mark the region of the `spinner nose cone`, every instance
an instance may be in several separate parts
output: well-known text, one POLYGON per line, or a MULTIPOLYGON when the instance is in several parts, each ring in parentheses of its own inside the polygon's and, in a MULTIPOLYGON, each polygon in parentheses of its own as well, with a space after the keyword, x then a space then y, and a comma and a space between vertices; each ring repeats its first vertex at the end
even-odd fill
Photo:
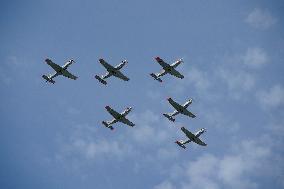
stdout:
POLYGON ((158 56, 154 58, 158 61, 159 59, 160 61, 160 57, 158 56))
POLYGON ((171 97, 168 97, 167 99, 168 101, 171 100, 171 97))
POLYGON ((107 106, 104 107, 107 109, 109 109, 111 107, 107 105, 107 106))

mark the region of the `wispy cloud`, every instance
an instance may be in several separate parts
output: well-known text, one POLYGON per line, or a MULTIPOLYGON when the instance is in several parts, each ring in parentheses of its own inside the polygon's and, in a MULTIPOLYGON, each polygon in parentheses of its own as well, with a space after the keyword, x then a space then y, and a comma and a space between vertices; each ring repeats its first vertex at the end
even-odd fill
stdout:
MULTIPOLYGON (((232 144, 232 151, 225 154, 221 157, 211 154, 205 154, 197 158, 196 160, 189 163, 181 163, 182 171, 177 172, 178 176, 166 179, 155 187, 166 186, 172 188, 200 189, 235 188, 245 189, 246 188, 258 188, 259 184, 259 177, 271 176, 277 181, 277 175, 282 171, 276 167, 282 161, 276 161, 271 164, 271 159, 273 159, 272 146, 270 142, 265 139, 260 139, 256 140, 244 140, 237 144, 232 144), (263 172, 266 168, 267 172, 263 172)), ((168 172, 176 171, 174 169, 168 172)))
POLYGON ((279 107, 284 105, 284 89, 282 85, 277 84, 267 90, 262 90, 256 93, 257 98, 262 106, 264 108, 267 110, 271 109, 269 108, 274 108, 279 107))
POLYGON ((93 137, 98 134, 98 129, 93 129, 88 125, 75 126, 72 132, 67 136, 63 135, 60 139, 60 148, 57 156, 60 157, 67 162, 71 162, 73 158, 79 160, 75 162, 83 162, 88 161, 93 162, 104 159, 115 159, 112 161, 118 161, 125 159, 143 156, 145 158, 135 161, 139 168, 142 163, 154 164, 157 158, 160 161, 169 161, 178 157, 178 153, 173 138, 176 136, 178 129, 169 124, 164 124, 168 122, 161 120, 160 117, 150 110, 147 110, 141 113, 133 113, 128 117, 137 125, 133 128, 123 125, 121 126, 126 128, 125 132, 116 133, 111 140, 100 137, 93 137), (148 153, 151 152, 151 154, 144 154, 146 148, 148 153))
POLYGON ((180 80, 175 81, 176 84, 171 84, 171 85, 174 89, 173 91, 177 94, 183 93, 188 90, 187 89, 188 87, 192 88, 200 94, 204 93, 210 86, 211 84, 206 72, 196 67, 192 67, 188 68, 184 68, 184 75, 186 79, 180 80))
POLYGON ((267 63, 268 63, 269 59, 268 56, 264 50, 260 48, 254 47, 256 48, 248 48, 246 53, 243 57, 243 63, 254 68, 258 68, 262 66, 267 63))
POLYGON ((240 98, 243 92, 246 92, 251 90, 255 85, 255 79, 252 74, 249 73, 244 71, 232 70, 224 69, 220 69, 219 71, 219 75, 223 81, 227 84, 229 91, 230 91, 233 98, 238 99, 240 98))
POLYGON ((267 10, 263 10, 258 8, 256 8, 251 12, 250 12, 245 20, 246 24, 247 23, 253 27, 259 29, 267 29, 269 28, 277 22, 277 19, 272 16, 267 10))
POLYGON ((174 187, 172 183, 168 181, 165 181, 161 183, 153 188, 154 189, 176 189, 176 187, 174 187))

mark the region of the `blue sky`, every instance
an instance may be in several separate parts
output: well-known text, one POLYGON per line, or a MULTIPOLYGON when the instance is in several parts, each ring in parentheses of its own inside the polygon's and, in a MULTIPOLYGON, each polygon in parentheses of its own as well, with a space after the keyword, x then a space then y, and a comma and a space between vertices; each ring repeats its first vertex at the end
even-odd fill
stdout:
POLYGON ((0 84, 1 98, 0 115, 1 119, 0 146, 0 188, 118 188, 181 189, 258 188, 284 188, 283 142, 284 124, 284 101, 283 64, 284 54, 283 1, 215 1, 210 2, 202 0, 180 1, 120 1, 116 0, 76 1, 13 1, 0 2, 0 84), (129 63, 123 68, 123 72, 130 77, 129 83, 109 77, 108 86, 103 86, 94 79, 94 74, 102 74, 106 72, 97 60, 102 57, 114 66, 126 58, 129 63), (170 63, 178 58, 184 57, 184 63, 177 68, 186 77, 182 80, 168 76, 163 77, 164 82, 160 83, 152 79, 148 73, 160 71, 160 67, 154 60, 154 56, 159 56, 170 63), (68 69, 80 78, 75 81, 60 77, 55 78, 57 84, 51 85, 44 82, 40 75, 54 72, 44 61, 48 57, 61 66, 72 57, 76 62, 68 69), (134 108, 128 118, 136 124, 133 129, 117 123, 113 132, 103 127, 100 121, 112 118, 104 108, 107 104, 119 111, 130 105, 134 108), (195 99, 189 109, 198 116, 193 120, 179 115, 175 124, 169 122, 162 114, 173 110, 165 99, 170 96, 182 104, 190 98, 195 99), (177 139, 185 139, 180 130, 181 125, 194 132, 203 127, 209 131, 200 137, 209 145, 205 148, 191 143, 185 151, 174 144, 177 139))

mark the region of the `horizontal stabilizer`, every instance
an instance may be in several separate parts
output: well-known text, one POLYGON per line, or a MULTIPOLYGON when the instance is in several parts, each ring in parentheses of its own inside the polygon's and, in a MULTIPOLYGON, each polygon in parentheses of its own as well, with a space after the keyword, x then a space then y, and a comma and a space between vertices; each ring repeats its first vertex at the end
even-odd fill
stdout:
POLYGON ((45 82, 49 82, 53 84, 55 83, 55 81, 51 79, 47 76, 46 75, 42 75, 42 77, 47 81, 45 82))
POLYGON ((100 82, 105 85, 108 83, 100 77, 101 76, 95 75, 95 78, 100 82))
POLYGON ((174 142, 184 149, 186 149, 186 146, 180 141, 178 141, 174 142))
POLYGON ((156 80, 160 82, 162 82, 162 80, 153 73, 149 74, 156 80))
POLYGON ((170 120, 170 121, 175 122, 175 119, 171 116, 165 113, 163 115, 170 120))
POLYGON ((112 130, 115 129, 107 123, 108 122, 102 121, 103 125, 108 128, 112 130))

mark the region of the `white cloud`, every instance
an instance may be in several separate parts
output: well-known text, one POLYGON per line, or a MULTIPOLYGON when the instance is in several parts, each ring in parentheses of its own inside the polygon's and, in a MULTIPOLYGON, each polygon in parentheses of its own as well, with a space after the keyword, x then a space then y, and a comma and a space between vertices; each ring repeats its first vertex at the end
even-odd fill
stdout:
POLYGON ((205 154, 197 158, 197 160, 186 163, 182 162, 180 166, 174 166, 175 169, 169 170, 171 176, 172 172, 178 170, 175 176, 167 179, 162 183, 170 184, 171 187, 189 189, 215 189, 226 188, 239 189, 258 188, 260 179, 270 177, 276 180, 278 179, 280 185, 282 180, 278 176, 283 170, 283 165, 281 169, 279 166, 282 162, 281 160, 277 161, 272 161, 277 155, 272 151, 273 143, 269 140, 264 139, 261 137, 256 140, 244 140, 232 145, 231 151, 221 157, 211 154, 205 154), (181 166, 183 171, 179 171, 181 166))
POLYGON ((222 68, 218 70, 218 74, 221 78, 227 85, 231 96, 235 99, 240 99, 243 93, 246 92, 251 91, 251 90, 255 85, 255 79, 253 75, 245 71, 240 70, 224 69, 222 68))
POLYGON ((251 47, 246 50, 246 52, 233 55, 224 58, 224 63, 222 64, 216 65, 215 77, 220 78, 219 81, 223 81, 227 86, 230 97, 238 100, 243 98, 244 94, 248 94, 248 92, 254 92, 253 90, 255 87, 257 81, 255 75, 256 73, 254 69, 247 69, 250 68, 260 68, 269 62, 269 57, 264 49, 257 47, 251 47))
POLYGON ((154 189, 173 189, 177 188, 173 186, 173 184, 168 181, 165 181, 160 184, 154 187, 154 189))
POLYGON ((180 71, 183 73, 184 73, 185 79, 179 80, 175 80, 173 81, 175 82, 170 84, 171 88, 169 91, 171 91, 175 93, 176 94, 180 94, 185 92, 188 87, 192 88, 190 89, 194 88, 195 91, 200 94, 205 94, 208 89, 209 89, 211 85, 207 72, 195 67, 191 67, 188 69, 185 68, 184 71, 180 71))
POLYGON ((266 53, 263 49, 259 48, 248 48, 246 53, 243 57, 243 63, 247 65, 255 68, 259 68, 260 67, 268 62, 268 57, 266 53))
POLYGON ((81 125, 73 127, 72 132, 66 137, 60 137, 60 150, 57 155, 64 160, 69 160, 76 159, 76 162, 96 162, 96 160, 107 159, 115 159, 116 162, 124 159, 143 156, 143 158, 136 162, 138 166, 135 169, 139 170, 139 165, 147 163, 157 167, 160 165, 155 165, 156 160, 163 161, 169 161, 178 157, 178 152, 172 139, 175 135, 175 131, 179 131, 177 129, 168 124, 161 124, 164 120, 160 120, 159 116, 148 110, 141 113, 134 113, 128 116, 136 125, 133 129, 125 126, 125 132, 120 132, 113 135, 111 139, 108 139, 94 136, 98 134, 98 129, 93 129, 88 125, 81 125), (151 154, 144 154, 146 149, 151 154))
POLYGON ((284 105, 284 90, 283 86, 279 85, 275 85, 267 91, 260 91, 256 94, 257 98, 262 106, 263 108, 267 109, 279 107, 284 105))
POLYGON ((134 113, 129 116, 129 119, 133 120, 137 126, 134 131, 129 131, 132 138, 137 142, 138 142, 143 145, 147 145, 150 143, 160 143, 166 136, 166 134, 164 130, 158 132, 157 127, 152 126, 155 125, 159 124, 159 116, 158 116, 151 111, 150 110, 146 110, 146 111, 140 114, 138 114, 134 113))
POLYGON ((258 8, 256 8, 250 13, 249 14, 245 20, 245 22, 252 26, 253 27, 259 29, 267 29, 276 23, 277 21, 273 16, 272 17, 268 11, 265 11, 258 8))

